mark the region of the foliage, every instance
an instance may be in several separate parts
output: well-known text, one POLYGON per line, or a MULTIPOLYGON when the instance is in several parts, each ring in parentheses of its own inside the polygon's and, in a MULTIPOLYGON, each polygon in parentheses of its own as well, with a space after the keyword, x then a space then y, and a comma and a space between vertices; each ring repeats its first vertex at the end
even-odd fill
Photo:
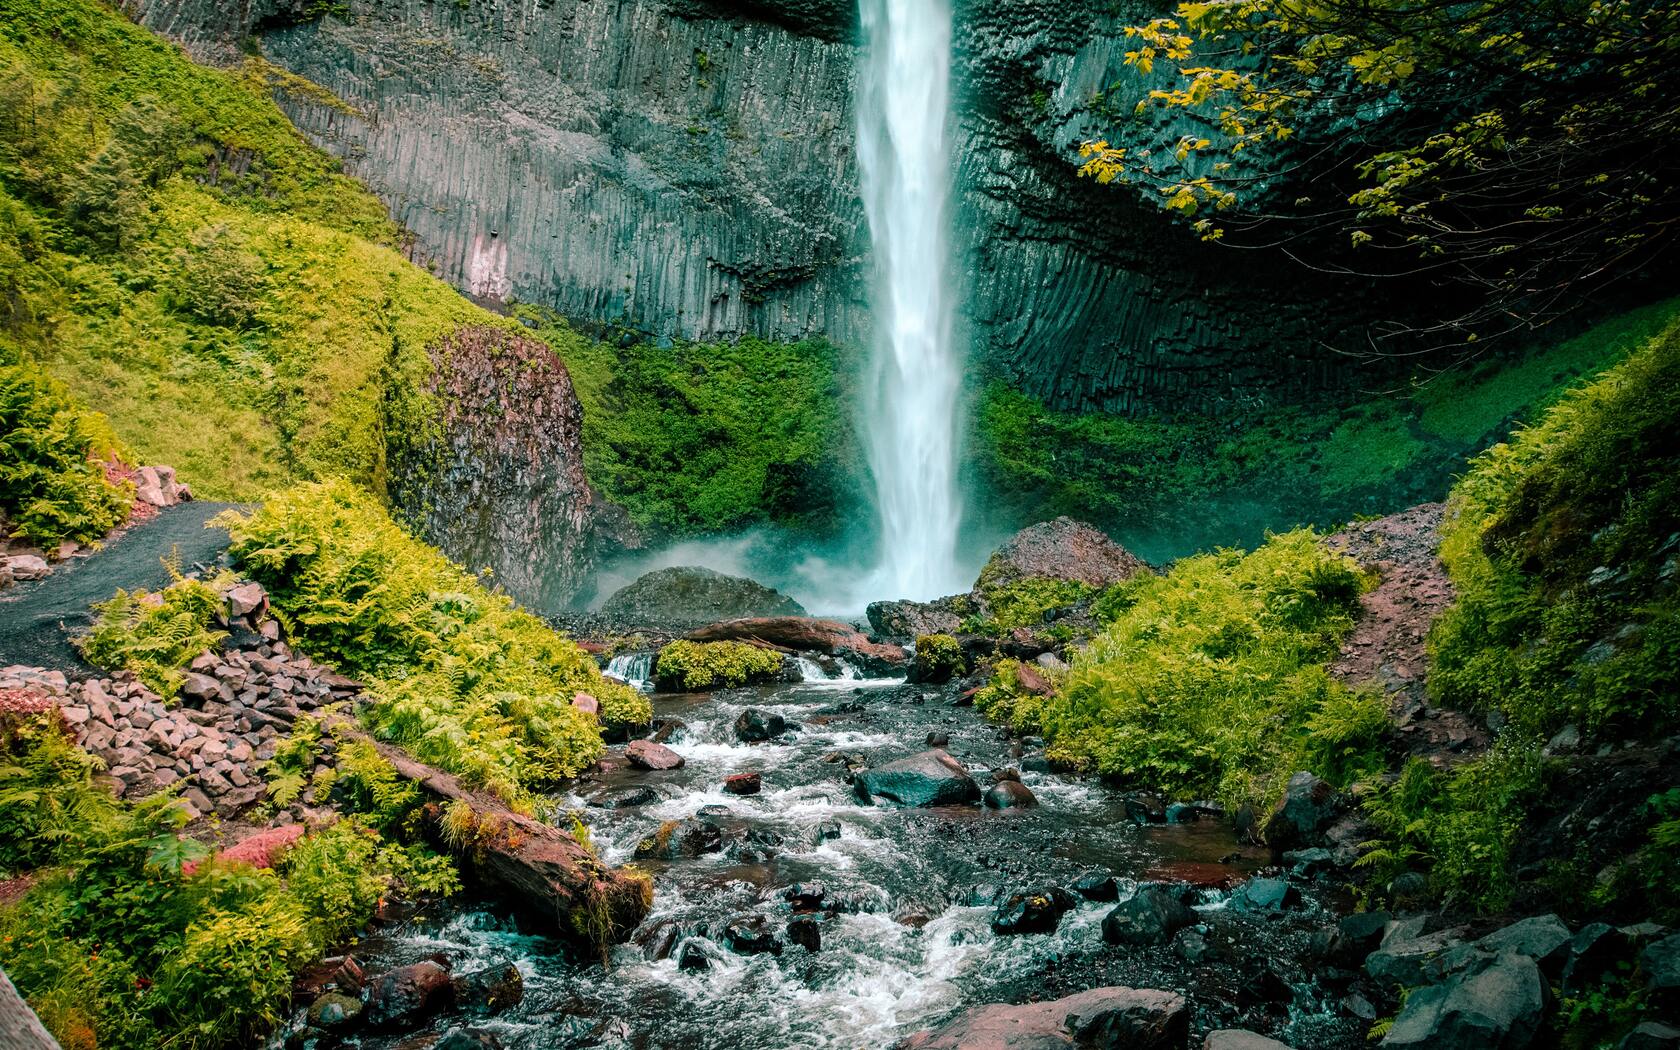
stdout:
POLYGON ((1432 891, 1447 905, 1494 912, 1508 904, 1516 883, 1509 856, 1521 833, 1528 802, 1540 785, 1541 767, 1538 747, 1506 738, 1486 755, 1448 771, 1436 770, 1424 759, 1412 759, 1394 782, 1369 794, 1363 808, 1380 834, 1360 859, 1384 884, 1405 871, 1427 872, 1432 891))
POLYGON ((94 543, 127 520, 133 490, 109 482, 95 457, 110 451, 97 448, 89 416, 72 402, 64 387, 27 366, 0 363, 0 521, 9 521, 12 536, 51 551, 66 539, 83 544, 94 543))
POLYGON ((960 641, 949 634, 929 634, 918 636, 915 641, 914 668, 914 680, 928 682, 942 682, 957 678, 967 673, 967 661, 960 641))
POLYGON ((225 632, 211 628, 211 618, 224 609, 222 593, 230 581, 221 579, 211 582, 181 576, 177 565, 169 565, 174 582, 156 593, 118 591, 112 598, 93 607, 97 617, 90 631, 77 642, 87 661, 110 671, 130 671, 162 698, 173 698, 183 681, 182 669, 202 652, 215 649, 226 636, 225 632))
POLYGON ((1081 175, 1153 187, 1167 210, 1195 217, 1195 229, 1210 240, 1255 231, 1254 241, 1289 238, 1293 254, 1319 266, 1458 282, 1466 304, 1457 335, 1466 342, 1489 330, 1551 318, 1593 287, 1656 255, 1674 223, 1674 132, 1679 128, 1680 10, 1669 4, 1560 0, 1540 6, 1488 0, 1443 5, 1392 0, 1216 0, 1180 3, 1172 14, 1126 29, 1135 46, 1124 57, 1140 82, 1114 88, 1137 97, 1137 119, 1160 118, 1153 136, 1130 129, 1124 149, 1100 140, 1083 144, 1081 175), (1292 178, 1310 156, 1312 183, 1292 178))
POLYGON ((1525 735, 1544 737, 1572 722, 1590 738, 1620 738, 1672 731, 1680 719, 1680 600, 1673 586, 1680 555, 1680 328, 1672 326, 1644 349, 1563 399, 1534 424, 1478 458, 1453 494, 1441 552, 1459 591, 1459 600, 1431 631, 1432 689, 1445 703, 1498 713, 1525 735))
POLYGON ((977 588, 986 614, 965 619, 964 629, 988 633, 1003 633, 1018 627, 1034 627, 1044 623, 1048 614, 1054 610, 1067 608, 1096 594, 1096 588, 1079 581, 1040 577, 1028 577, 1002 582, 996 579, 989 564, 979 578, 977 588))
POLYGON ((824 529, 831 527, 861 478, 861 456, 851 425, 840 406, 850 402, 842 379, 847 363, 836 348, 821 340, 782 345, 747 336, 733 343, 638 343, 622 348, 582 337, 553 314, 524 306, 517 312, 564 359, 584 407, 585 466, 592 482, 644 527, 678 533, 716 532, 767 522, 824 529))
POLYGON ((1112 587, 1094 606, 1109 625, 1075 658, 1072 669, 1050 698, 1020 690, 1012 661, 1001 662, 993 682, 976 696, 976 707, 1022 731, 1043 732, 1050 756, 1077 766, 1179 795, 1211 795, 1235 801, 1274 797, 1292 771, 1308 767, 1344 783, 1382 765, 1380 699, 1349 692, 1323 670, 1350 627, 1365 580, 1351 559, 1329 552, 1310 530, 1302 530, 1273 537, 1252 553, 1226 549, 1185 559, 1160 576, 1141 575, 1112 587))
POLYGON ((658 652, 654 667, 654 677, 661 689, 694 691, 737 687, 780 673, 786 661, 780 653, 747 643, 730 641, 703 643, 678 640, 668 644, 658 652))
POLYGON ((77 747, 66 737, 55 712, 29 716, 0 716, 0 873, 24 872, 52 864, 62 856, 73 855, 80 849, 89 830, 107 823, 114 813, 109 793, 95 785, 92 779, 101 767, 98 761, 77 747))
POLYGON ((274 494, 250 515, 230 514, 221 519, 233 535, 232 555, 245 572, 265 585, 273 608, 299 646, 372 683, 373 701, 365 715, 376 734, 523 807, 534 805, 532 791, 591 763, 602 751, 597 723, 570 703, 577 692, 586 691, 601 700, 601 718, 608 726, 646 723, 652 714, 645 696, 602 677, 593 660, 557 632, 402 530, 367 496, 345 481, 303 484, 274 494))

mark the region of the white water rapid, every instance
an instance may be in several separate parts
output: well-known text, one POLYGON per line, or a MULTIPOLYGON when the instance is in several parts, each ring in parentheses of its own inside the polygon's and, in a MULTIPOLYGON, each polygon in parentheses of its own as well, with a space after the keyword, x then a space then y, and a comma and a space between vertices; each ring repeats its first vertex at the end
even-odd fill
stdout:
POLYGON ((863 425, 882 527, 880 562, 868 586, 875 597, 930 599, 968 588, 957 561, 957 537, 962 508, 957 486, 961 365, 953 340, 953 311, 948 244, 950 185, 948 129, 951 33, 949 0, 859 0, 866 47, 857 83, 857 147, 863 195, 875 262, 872 302, 876 337, 871 398, 866 399, 863 425))

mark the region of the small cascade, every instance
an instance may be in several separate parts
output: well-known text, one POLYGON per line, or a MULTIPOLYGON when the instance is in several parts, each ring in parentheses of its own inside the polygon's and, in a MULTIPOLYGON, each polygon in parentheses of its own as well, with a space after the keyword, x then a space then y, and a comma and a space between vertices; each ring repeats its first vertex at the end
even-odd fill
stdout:
POLYGON ((813 658, 803 655, 798 655, 793 659, 803 682, 812 684, 829 683, 852 683, 864 681, 863 677, 855 667, 840 659, 831 659, 826 667, 813 658))
POLYGON ((605 670, 606 675, 622 681, 644 692, 651 692, 653 688, 652 676, 655 653, 648 651, 638 651, 615 655, 610 660, 605 670))

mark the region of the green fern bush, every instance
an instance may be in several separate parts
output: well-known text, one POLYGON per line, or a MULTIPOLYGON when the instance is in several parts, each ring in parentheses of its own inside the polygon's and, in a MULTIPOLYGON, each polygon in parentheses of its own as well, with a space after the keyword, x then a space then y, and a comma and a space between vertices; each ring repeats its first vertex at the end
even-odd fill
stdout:
POLYGON ((1048 698, 1020 688, 1017 662, 1001 661, 991 683, 976 695, 976 707, 1019 730, 1045 734, 1050 757, 1095 772, 1180 795, 1211 795, 1235 802, 1274 798, 1291 772, 1307 767, 1341 783, 1382 766, 1384 717, 1380 698, 1350 691, 1330 678, 1324 668, 1353 623, 1359 595, 1367 582, 1353 561, 1328 550, 1309 529, 1274 536, 1252 553, 1226 549, 1181 560, 1162 576, 1140 575, 1103 593, 1094 608, 1109 624, 1075 660, 1071 670, 1048 698))
POLYGON ((75 854, 91 831, 107 824, 116 811, 108 792, 95 785, 92 777, 102 769, 98 761, 65 738, 54 712, 24 716, 0 715, 0 875, 27 872, 56 862, 60 856, 75 854))
POLYGON ((214 649, 227 637, 225 632, 211 628, 212 618, 223 609, 222 595, 232 578, 219 578, 210 582, 181 576, 177 566, 169 566, 175 581, 157 593, 118 591, 112 598, 93 607, 97 618, 89 632, 77 641, 88 662, 110 671, 129 671, 164 699, 175 697, 184 678, 183 668, 204 651, 214 649))
POLYGON ((30 365, 0 364, 0 515, 9 522, 12 536, 49 550, 68 540, 84 544, 95 543, 127 519, 133 495, 131 488, 109 484, 101 467, 89 458, 104 450, 97 448, 94 423, 88 414, 73 404, 63 388, 30 365))
POLYGON ((634 689, 605 680, 592 658, 569 640, 397 526, 374 500, 343 480, 304 484, 275 494, 250 515, 231 513, 218 520, 233 534, 232 555, 244 572, 265 585, 275 612, 300 647, 372 683, 372 702, 365 714, 376 734, 526 810, 535 805, 535 790, 589 766, 602 751, 600 725, 571 704, 576 692, 589 692, 600 701, 601 722, 609 727, 644 724, 652 717, 649 702, 634 689))
POLYGON ((721 688, 734 688, 773 677, 783 670, 786 660, 782 654, 743 642, 730 641, 705 643, 677 640, 666 645, 657 655, 654 668, 654 677, 659 688, 670 691, 696 691, 721 688))

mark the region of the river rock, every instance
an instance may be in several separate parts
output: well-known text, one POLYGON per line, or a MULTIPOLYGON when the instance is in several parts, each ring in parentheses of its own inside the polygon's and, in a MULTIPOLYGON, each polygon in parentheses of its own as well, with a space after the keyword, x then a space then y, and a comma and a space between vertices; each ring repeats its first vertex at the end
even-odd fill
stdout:
POLYGON ((723 929, 723 939, 735 953, 746 955, 768 953, 780 955, 783 945, 776 936, 768 918, 763 915, 749 915, 731 920, 723 929))
POLYGON ((1073 890, 1085 899, 1098 902, 1117 901, 1119 889, 1117 880, 1111 875, 1105 872, 1089 872, 1080 876, 1073 885, 1073 890))
POLYGON ((962 764, 943 750, 931 749, 926 752, 858 773, 854 780, 854 795, 866 804, 878 798, 906 807, 922 807, 971 804, 981 799, 980 787, 969 775, 962 764))
POLYGON ((686 761, 679 755, 664 745, 646 739, 633 741, 627 746, 625 754, 627 760, 632 766, 649 771, 664 771, 682 768, 686 761))
POLYGON ((1039 804, 1033 792, 1017 779, 1013 780, 1004 779, 997 782, 987 789, 983 797, 983 803, 988 808, 1001 810, 1015 808, 1033 808, 1039 804))
POLYGON ((1539 1029, 1547 1002, 1548 988, 1535 960, 1507 951, 1486 965, 1460 972, 1440 983, 1412 989, 1381 1046, 1427 1050, 1511 1050, 1529 1046, 1539 1029))
POLYGON ((453 995, 457 1008, 481 1014, 495 1014, 520 1003, 524 994, 523 978, 516 965, 509 963, 454 977, 451 981, 453 995))
POLYGON ((415 1027, 420 1021, 439 1012, 449 1005, 451 994, 450 974, 447 968, 438 962, 430 959, 383 973, 368 983, 365 1012, 366 1022, 370 1027, 388 1029, 415 1027))
POLYGON ((660 794, 649 786, 635 787, 606 792, 591 799, 588 804, 592 808, 614 809, 633 808, 652 804, 660 800, 660 794))
POLYGON ((696 857, 721 851, 723 847, 723 830, 711 820, 697 816, 664 823, 655 833, 639 841, 634 852, 635 859, 658 859, 671 860, 696 857))
POLYGON ((1198 965, 1207 959, 1212 951, 1205 935, 1194 926, 1181 928, 1172 938, 1171 946, 1174 953, 1192 965, 1198 965))
POLYGON ((1159 945, 1167 942, 1176 931, 1195 922, 1195 913, 1166 889, 1153 885, 1140 887, 1132 897, 1120 903, 1102 920, 1103 938, 1110 943, 1138 946, 1159 945))
POLYGON ((1680 1050, 1680 1029, 1656 1021, 1648 1021, 1639 1025, 1625 1037, 1616 1050, 1680 1050))
POLYGON ((457 1028, 447 1032, 431 1045, 430 1050, 503 1050, 503 1045, 495 1034, 489 1030, 477 1028, 457 1028))
POLYGON ((1233 891, 1230 899, 1231 905, 1237 911, 1249 914, 1276 913, 1298 907, 1301 902, 1301 895, 1298 889, 1282 878, 1251 878, 1233 891))
POLYGON ((745 742, 753 743, 766 741, 787 731, 784 716, 774 712, 768 712, 755 708, 748 708, 739 715, 734 724, 734 730, 737 738, 745 742))
POLYGON ((1326 951, 1326 957, 1332 964, 1348 969, 1355 969, 1362 966, 1367 956, 1381 944, 1390 920, 1387 912, 1359 912, 1344 916, 1338 921, 1337 928, 1331 936, 1326 951))
POLYGON ((1365 959, 1365 971, 1382 986, 1408 988, 1424 983, 1426 964, 1432 959, 1461 944, 1464 929, 1457 927, 1428 934, 1421 933, 1423 922, 1419 919, 1395 924, 1384 937, 1378 948, 1365 959))
POLYGON ((757 641, 785 649, 845 657, 869 671, 879 673, 891 673, 902 670, 911 658, 902 646, 874 642, 855 628, 839 621, 797 616, 779 616, 736 619, 712 624, 690 632, 684 637, 695 642, 729 641, 757 641))
POLYGON ((822 907, 827 890, 821 881, 798 882, 787 889, 783 896, 790 904, 795 912, 814 911, 822 907))
POLYGON ((805 948, 812 953, 820 951, 821 939, 819 924, 815 919, 808 917, 797 917, 789 921, 786 930, 788 942, 805 948))
POLYGON ((726 793, 745 796, 758 794, 762 788, 762 775, 756 771, 725 776, 721 789, 726 793))
POLYGON ((705 950, 698 941, 691 939, 684 944, 677 961, 679 970, 690 971, 702 971, 710 968, 710 958, 705 950))
POLYGON ((1063 914, 1077 906, 1077 900, 1072 894, 1058 886, 1042 886, 1012 892, 997 905, 990 924, 993 932, 1001 935, 1018 934, 1050 933, 1055 931, 1063 914))
POLYGON ((337 992, 326 992, 316 998, 307 1011, 308 1022, 315 1027, 331 1031, 344 1031, 354 1027, 361 1019, 364 1008, 362 1000, 337 992))
POLYGON ((1017 533, 991 556, 981 574, 980 590, 1033 578, 1063 580, 1083 583, 1096 588, 1106 587, 1148 570, 1145 564, 1094 526, 1064 516, 1030 526, 1017 533))
POLYGON ((960 631, 963 617, 972 611, 972 604, 966 595, 943 598, 930 603, 906 600, 873 602, 867 606, 866 614, 872 629, 880 637, 909 641, 921 636, 936 634, 955 635, 960 631))
POLYGON ((1293 1050, 1288 1045, 1271 1038, 1247 1030, 1225 1029, 1210 1032, 1201 1045, 1201 1050, 1293 1050))
POLYGON ((899 1045, 904 1050, 1062 1050, 1073 1046, 1095 1050, 1182 1050, 1187 1045, 1190 1016, 1184 997, 1172 992, 1104 986, 1054 1001, 1012 1005, 995 1004, 968 1009, 940 1028, 912 1034, 899 1045))
POLYGON ((1674 934, 1651 943, 1640 955, 1640 967, 1645 977, 1647 992, 1651 1002, 1665 1008, 1680 1005, 1680 934, 1674 934))
POLYGON ((1341 813, 1341 795, 1334 786, 1309 772, 1302 771, 1292 775, 1282 796, 1264 826, 1263 836, 1276 855, 1291 850, 1322 845, 1324 833, 1341 813))
POLYGON ((723 574, 707 568, 690 566, 659 569, 646 573, 608 598, 599 610, 605 616, 634 624, 675 624, 695 626, 726 620, 754 617, 804 616, 806 610, 795 600, 749 578, 723 574))

